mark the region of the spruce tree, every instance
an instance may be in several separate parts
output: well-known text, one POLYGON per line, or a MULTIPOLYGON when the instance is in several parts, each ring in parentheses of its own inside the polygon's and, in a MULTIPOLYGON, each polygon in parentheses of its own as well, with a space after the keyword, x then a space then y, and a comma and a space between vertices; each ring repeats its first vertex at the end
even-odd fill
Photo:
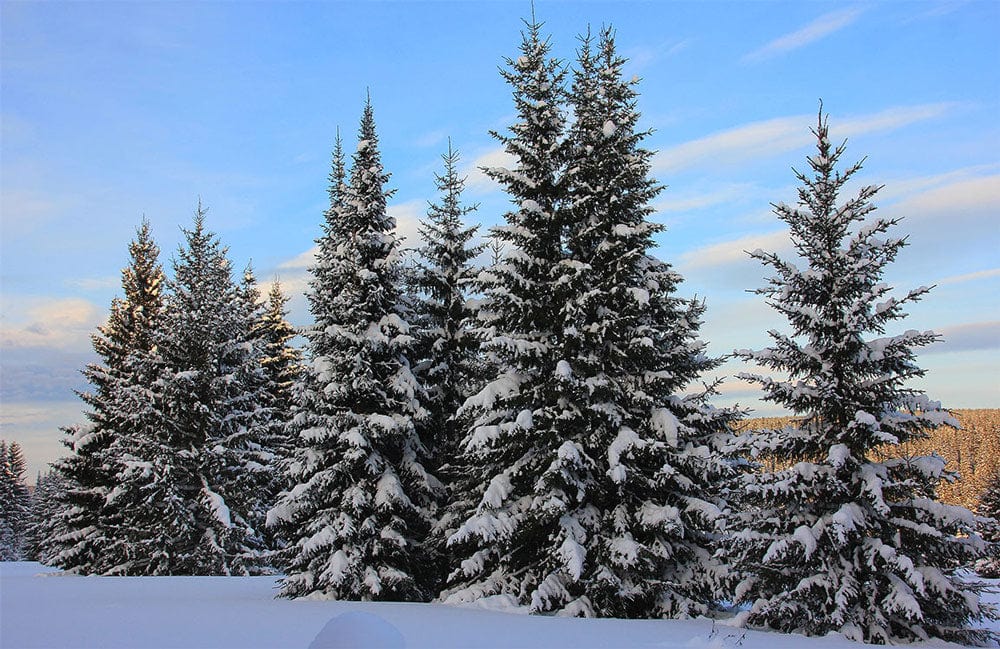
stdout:
POLYGON ((24 558, 25 547, 31 514, 29 492, 25 483, 25 461, 19 443, 0 440, 0 561, 18 561, 24 558))
POLYGON ((288 467, 289 488, 269 513, 268 524, 289 532, 290 558, 281 593, 285 597, 315 596, 339 599, 384 600, 423 600, 430 597, 431 563, 424 553, 425 539, 434 516, 433 508, 442 486, 425 468, 427 451, 417 432, 427 412, 423 409, 424 391, 411 372, 409 358, 413 342, 401 294, 401 267, 394 220, 386 212, 388 176, 382 166, 371 100, 364 107, 349 180, 345 176, 338 138, 331 178, 331 202, 310 287, 309 302, 316 324, 305 331, 308 342, 306 368, 296 389, 296 406, 290 427, 297 447, 288 467))
MULTIPOLYGON (((295 448, 288 429, 294 405, 294 387, 302 371, 301 351, 289 343, 297 334, 296 330, 287 320, 286 306, 288 299, 283 293, 279 283, 275 279, 269 292, 265 308, 256 326, 254 334, 261 344, 261 365, 263 365, 267 408, 271 414, 261 443, 268 453, 269 480, 261 486, 259 501, 270 507, 276 502, 278 494, 287 487, 284 474, 286 464, 295 448)), ((266 525, 258 528, 265 536, 266 544, 271 551, 280 550, 285 544, 284 540, 276 535, 277 530, 269 529, 266 525)), ((277 566, 283 562, 279 555, 274 555, 271 560, 277 566)))
POLYGON ((984 643, 990 634, 968 625, 993 613, 978 597, 979 585, 960 578, 955 570, 983 552, 968 510, 936 502, 934 489, 943 476, 944 462, 938 456, 893 458, 883 453, 945 423, 957 425, 945 409, 908 384, 925 373, 915 363, 916 350, 939 339, 933 332, 910 331, 886 336, 890 324, 904 317, 903 306, 923 297, 930 289, 921 287, 894 298, 882 275, 906 242, 889 234, 899 219, 868 218, 876 208, 871 202, 880 187, 864 186, 852 197, 838 204, 840 192, 861 168, 860 162, 840 172, 836 167, 846 147, 831 145, 826 119, 819 113, 816 154, 806 159, 813 174, 799 173, 798 205, 775 204, 775 214, 788 225, 799 260, 789 260, 759 249, 751 254, 776 272, 757 293, 788 320, 791 333, 769 332, 774 344, 765 350, 737 352, 745 360, 788 376, 787 380, 750 372, 741 376, 761 386, 766 400, 791 410, 798 418, 786 428, 760 431, 749 438, 752 454, 775 461, 777 469, 746 474, 735 490, 742 504, 725 552, 740 577, 732 597, 751 607, 744 617, 750 625, 812 635, 839 632, 860 642, 887 643, 936 637, 963 643, 984 643))
POLYGON ((562 376, 563 388, 576 407, 577 427, 587 432, 574 440, 587 468, 588 494, 575 516, 583 529, 584 573, 575 589, 584 591, 594 614, 619 617, 689 617, 708 613, 716 596, 721 566, 711 559, 721 529, 723 504, 719 485, 732 470, 723 450, 729 439, 729 423, 739 414, 732 410, 717 410, 708 403, 714 387, 688 392, 700 376, 722 362, 705 354, 705 343, 697 338, 705 303, 677 296, 681 276, 652 255, 654 235, 664 228, 650 221, 652 201, 663 188, 650 178, 650 151, 641 146, 649 132, 638 131, 637 80, 623 78, 624 59, 616 53, 613 30, 604 28, 593 53, 589 36, 582 41, 572 95, 575 119, 571 135, 573 155, 569 178, 571 213, 566 239, 571 293, 563 311, 563 357, 569 366, 562 376), (597 521, 586 514, 600 511, 597 521))
MULTIPOLYGON (((611 30, 605 30, 595 56, 588 36, 581 48, 572 96, 575 120, 566 137, 556 129, 535 140, 518 141, 509 152, 529 151, 557 170, 556 196, 536 199, 529 192, 546 185, 530 173, 539 169, 530 155, 511 173, 497 173, 523 209, 508 215, 509 228, 501 230, 514 252, 486 277, 488 323, 495 336, 485 344, 501 362, 501 376, 470 402, 475 419, 466 443, 470 475, 480 482, 473 508, 451 540, 463 557, 446 602, 501 595, 541 613, 633 617, 694 615, 706 612, 713 595, 711 544, 718 530, 721 503, 711 484, 727 471, 719 451, 731 413, 715 411, 706 404, 707 392, 684 398, 680 391, 718 361, 706 358, 697 334, 703 304, 674 296, 680 276, 649 254, 659 227, 647 221, 660 186, 648 176, 651 153, 641 147, 634 83, 623 80, 611 30), (522 312, 538 318, 520 330, 522 312)), ((545 124, 547 104, 528 93, 536 86, 548 87, 538 25, 531 25, 518 65, 535 62, 526 74, 521 124, 545 124)))
POLYGON ((433 451, 438 463, 447 463, 456 455, 461 437, 460 426, 454 417, 465 399, 477 392, 482 372, 482 363, 479 357, 479 339, 474 333, 475 313, 469 296, 479 271, 471 263, 484 249, 484 244, 471 244, 479 225, 466 226, 463 220, 479 206, 462 204, 462 195, 465 179, 458 176, 459 153, 452 149, 450 138, 448 152, 443 155, 444 174, 435 176, 441 202, 431 204, 419 231, 425 243, 418 249, 419 259, 416 272, 419 295, 417 306, 420 370, 419 375, 427 390, 426 408, 430 412, 423 428, 429 432, 426 442, 433 451))
POLYGON ((63 442, 72 452, 53 466, 66 479, 59 495, 64 505, 59 512, 62 550, 53 561, 64 570, 84 574, 101 574, 114 567, 126 552, 120 548, 122 528, 117 508, 108 506, 107 500, 118 484, 117 473, 123 469, 116 448, 130 449, 139 429, 139 404, 146 396, 138 393, 150 385, 153 377, 142 373, 143 359, 155 349, 155 337, 162 311, 164 275, 159 259, 159 250, 152 238, 149 223, 144 219, 129 247, 130 263, 122 271, 123 297, 112 300, 108 321, 92 336, 93 347, 100 361, 86 366, 83 373, 91 388, 78 394, 86 405, 88 423, 63 429, 67 436, 63 442))
POLYGON ((506 225, 493 228, 493 238, 509 251, 505 259, 480 274, 480 289, 485 298, 480 312, 484 351, 495 368, 483 391, 468 400, 462 414, 468 429, 463 443, 462 480, 450 508, 456 527, 447 541, 456 564, 441 598, 446 602, 465 602, 496 595, 541 611, 549 610, 547 576, 553 573, 560 554, 549 544, 552 535, 561 533, 558 527, 561 489, 556 485, 551 489, 539 480, 550 464, 558 464, 557 451, 562 444, 560 389, 555 370, 560 357, 558 317, 564 295, 559 280, 566 190, 562 183, 566 164, 565 117, 566 69, 549 55, 549 43, 541 37, 541 24, 531 21, 522 35, 521 56, 507 59, 501 74, 513 89, 517 117, 508 134, 491 133, 516 160, 514 168, 483 169, 509 193, 514 208, 505 215, 506 225))

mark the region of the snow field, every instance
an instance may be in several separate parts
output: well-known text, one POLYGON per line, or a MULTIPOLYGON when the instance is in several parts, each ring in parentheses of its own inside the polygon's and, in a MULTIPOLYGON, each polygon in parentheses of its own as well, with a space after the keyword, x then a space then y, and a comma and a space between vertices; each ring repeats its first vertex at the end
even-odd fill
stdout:
MULTIPOLYGON (((349 602, 275 599, 276 585, 273 577, 68 577, 34 562, 0 563, 0 648, 121 649, 425 649, 591 649, 655 648, 660 649, 858 649, 861 645, 834 634, 817 638, 736 629, 707 620, 638 620, 580 619, 518 615, 516 611, 499 611, 430 604, 349 602)), ((912 645, 916 647, 954 647, 958 645, 937 641, 912 645)), ((992 593, 991 601, 1000 601, 999 593, 992 593)))

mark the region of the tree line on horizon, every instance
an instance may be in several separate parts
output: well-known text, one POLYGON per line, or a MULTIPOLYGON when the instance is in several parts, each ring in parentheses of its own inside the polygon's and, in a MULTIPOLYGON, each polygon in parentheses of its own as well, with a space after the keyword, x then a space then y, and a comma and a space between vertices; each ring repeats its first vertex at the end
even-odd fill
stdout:
POLYGON ((934 332, 885 333, 926 287, 895 297, 881 278, 906 241, 891 234, 899 219, 872 218, 875 185, 841 200, 841 189, 861 167, 837 168, 845 145, 833 146, 821 107, 796 206, 778 203, 774 213, 789 225, 797 259, 759 250, 751 254, 775 273, 756 293, 787 318, 789 333, 771 332, 771 347, 735 352, 751 369, 740 377, 762 387, 766 399, 797 414, 794 422, 737 435, 745 412, 713 406, 716 384, 691 388, 723 359, 709 356, 698 334, 706 303, 679 295, 680 274, 653 254, 652 201, 663 188, 649 175, 651 154, 638 127, 637 79, 625 80, 611 29, 583 37, 572 69, 555 58, 534 20, 501 74, 511 87, 517 118, 506 133, 492 133, 516 163, 484 170, 512 199, 504 223, 489 234, 499 253, 484 269, 472 265, 481 252, 450 143, 413 268, 407 267, 387 206, 388 191, 370 97, 365 104, 350 161, 337 134, 326 211, 307 296, 313 320, 298 351, 277 282, 264 303, 250 268, 236 281, 227 250, 207 228, 201 204, 166 277, 146 221, 139 229, 109 319, 92 338, 100 361, 85 368, 87 424, 65 429, 69 453, 38 486, 40 515, 31 551, 41 560, 78 574, 197 575, 281 573, 281 597, 516 605, 538 614, 633 618, 736 614, 746 626, 815 635, 838 632, 858 641, 884 643, 934 638, 983 645, 993 636, 975 625, 997 615, 979 596, 985 585, 960 574, 961 567, 996 560, 996 529, 964 508, 940 503, 937 490, 949 474, 936 454, 884 456, 878 450, 915 444, 954 418, 908 382, 923 375, 914 351, 938 339, 934 332))

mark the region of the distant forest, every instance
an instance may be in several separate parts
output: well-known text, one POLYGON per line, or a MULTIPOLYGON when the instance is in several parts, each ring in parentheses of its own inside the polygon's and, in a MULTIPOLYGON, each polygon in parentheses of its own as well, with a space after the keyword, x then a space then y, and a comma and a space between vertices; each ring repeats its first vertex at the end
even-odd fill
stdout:
MULTIPOLYGON (((940 501, 950 504, 956 504, 974 510, 990 479, 1000 472, 1000 409, 958 409, 951 412, 961 424, 961 430, 947 425, 928 432, 928 437, 923 440, 909 442, 896 447, 878 459, 896 455, 921 456, 936 453, 947 461, 946 469, 958 473, 958 478, 952 482, 942 481, 938 489, 940 501)), ((792 421, 792 417, 771 417, 745 420, 740 428, 746 431, 780 427, 792 421)))

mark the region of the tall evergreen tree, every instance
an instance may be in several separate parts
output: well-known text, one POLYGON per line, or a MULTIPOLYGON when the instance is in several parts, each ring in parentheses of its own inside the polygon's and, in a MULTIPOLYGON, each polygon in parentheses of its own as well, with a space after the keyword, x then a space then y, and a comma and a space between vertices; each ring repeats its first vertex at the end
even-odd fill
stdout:
POLYGON ((308 360, 296 394, 296 410, 290 427, 296 438, 296 450, 287 472, 292 488, 283 494, 267 519, 272 526, 289 531, 293 547, 281 594, 287 597, 310 595, 341 599, 388 600, 420 600, 428 598, 429 564, 422 552, 441 485, 424 467, 427 451, 417 433, 424 416, 423 390, 410 370, 409 356, 413 343, 400 293, 401 269, 394 221, 386 212, 388 176, 382 166, 370 99, 364 107, 349 180, 345 177, 338 139, 331 182, 331 203, 308 296, 316 325, 306 331, 308 360))
POLYGON ((502 75, 512 87, 517 117, 508 134, 491 133, 516 160, 515 167, 485 169, 508 193, 515 208, 505 215, 506 225, 493 228, 493 238, 509 251, 505 258, 479 275, 484 301, 480 313, 484 350, 495 365, 494 375, 480 393, 467 401, 463 414, 469 431, 463 443, 463 481, 457 491, 467 497, 453 499, 450 516, 458 525, 448 540, 456 565, 442 598, 449 603, 500 595, 544 612, 550 608, 544 581, 561 555, 547 544, 551 534, 558 534, 560 489, 538 480, 550 464, 559 464, 556 452, 562 443, 560 387, 554 371, 560 358, 558 317, 564 294, 559 281, 566 190, 562 183, 566 165, 565 117, 566 69, 549 55, 550 45, 541 35, 541 25, 533 20, 522 35, 521 56, 507 59, 502 75))
MULTIPOLYGON (((286 305, 288 301, 276 279, 272 285, 264 311, 256 326, 255 333, 261 344, 261 362, 264 372, 266 398, 270 415, 262 443, 269 453, 270 478, 267 483, 261 485, 259 501, 270 507, 275 503, 280 492, 287 487, 284 471, 295 447, 288 431, 294 406, 294 387, 302 372, 302 358, 301 351, 289 343, 298 333, 288 321, 286 305)), ((272 550, 278 550, 285 545, 285 541, 264 525, 260 530, 264 533, 268 547, 272 550)), ((272 559, 272 563, 283 564, 279 554, 272 559)))
POLYGON ((447 463, 457 452, 461 437, 460 426, 454 417, 465 399, 477 392, 482 373, 478 338, 473 330, 475 314, 469 297, 479 271, 471 263, 485 248, 484 244, 472 244, 479 225, 466 226, 463 220, 479 206, 462 204, 462 193, 465 180, 458 175, 459 153, 452 149, 450 138, 448 152, 443 156, 444 174, 435 176, 441 202, 431 204, 419 231, 425 243, 418 251, 417 286, 422 298, 418 301, 420 377, 427 389, 426 409, 430 412, 424 427, 430 433, 425 442, 432 448, 440 463, 447 463))
POLYGON ((8 443, 4 440, 0 440, 0 561, 16 561, 23 560, 31 513, 29 492, 25 482, 25 462, 20 445, 16 442, 8 443))
POLYGON ((91 389, 78 394, 88 408, 86 424, 65 429, 67 438, 62 441, 71 451, 70 455, 57 461, 55 468, 65 479, 59 528, 66 536, 59 541, 63 549, 53 562, 65 570, 85 574, 105 572, 117 563, 122 528, 116 508, 109 508, 106 502, 118 482, 116 475, 123 468, 113 447, 129 448, 136 435, 139 409, 135 400, 139 388, 145 389, 152 380, 151 375, 142 375, 143 359, 153 351, 162 310, 165 275, 159 262, 159 250, 152 238, 149 223, 144 219, 129 247, 130 263, 122 271, 123 297, 112 300, 108 321, 92 336, 93 347, 100 360, 87 366, 83 373, 91 389))
MULTIPOLYGON (((481 484, 478 501, 451 541, 464 551, 451 601, 505 594, 537 612, 612 616, 693 615, 705 612, 713 596, 711 552, 721 504, 711 485, 727 469, 718 452, 732 413, 715 411, 705 403, 709 392, 683 397, 680 391, 718 361, 706 358, 697 334, 703 304, 674 296, 680 276, 649 254, 658 226, 649 222, 650 202, 661 189, 649 176, 650 152, 641 147, 634 83, 622 80, 623 59, 616 54, 612 31, 605 30, 595 55, 589 37, 584 39, 572 93, 575 120, 562 146, 521 142, 509 151, 535 151, 551 165, 563 163, 547 220, 532 210, 542 202, 513 190, 544 186, 521 168, 497 178, 518 178, 510 193, 535 217, 521 222, 517 212, 508 216, 514 253, 487 281, 488 308, 496 336, 486 344, 501 360, 503 374, 474 400, 476 420, 468 440, 470 472, 481 484), (544 336, 531 347, 523 344, 517 328, 505 329, 522 312, 536 313, 535 330, 544 336), (556 238, 557 246, 531 249, 532 234, 556 238), (528 285, 524 277, 544 278, 528 285)), ((541 61, 536 24, 525 39, 523 62, 541 61)), ((522 124, 546 123, 537 113, 521 113, 522 124)), ((545 112, 546 103, 533 99, 518 105, 545 112)), ((536 67, 524 75, 535 82, 545 77, 536 67)))
POLYGON ((838 204, 840 191, 861 168, 860 162, 841 172, 835 169, 845 147, 831 145, 826 119, 819 113, 816 154, 807 159, 813 175, 799 173, 798 206, 776 204, 774 213, 790 227, 792 242, 805 267, 760 249, 751 254, 776 272, 758 292, 788 320, 792 333, 769 332, 775 344, 766 350, 737 352, 745 360, 789 375, 786 380, 748 372, 743 378, 761 385, 767 400, 789 409, 799 417, 791 426, 750 436, 752 453, 777 460, 778 470, 747 474, 735 490, 743 502, 726 553, 741 575, 733 599, 749 605, 748 624, 813 635, 835 631, 860 641, 883 643, 937 637, 964 643, 984 642, 990 634, 967 625, 993 613, 978 601, 979 586, 959 578, 955 569, 980 555, 983 548, 968 510, 936 502, 935 489, 943 474, 944 462, 936 456, 878 460, 880 449, 905 443, 946 422, 957 425, 945 410, 907 383, 925 373, 915 363, 915 350, 939 339, 935 333, 912 331, 885 337, 888 325, 904 317, 903 306, 924 296, 929 289, 922 287, 895 298, 881 278, 906 241, 888 234, 899 219, 868 218, 875 208, 871 201, 880 187, 863 186, 854 197, 838 204))
POLYGON ((605 27, 592 54, 589 36, 582 41, 572 98, 576 120, 571 133, 574 155, 568 180, 572 204, 567 241, 571 293, 563 312, 563 357, 570 367, 563 384, 578 408, 576 415, 584 434, 575 441, 587 465, 590 497, 578 516, 584 530, 585 572, 580 584, 596 614, 621 617, 692 616, 707 613, 716 595, 721 567, 711 559, 721 529, 723 504, 719 485, 731 469, 723 450, 729 439, 729 424, 739 413, 715 409, 708 403, 713 387, 685 394, 700 376, 722 362, 705 355, 705 344, 697 337, 705 304, 676 295, 682 277, 650 253, 655 246, 651 237, 663 227, 650 221, 652 200, 663 188, 650 178, 651 152, 641 147, 649 132, 638 131, 637 81, 623 78, 624 59, 616 53, 613 30, 605 27), (600 511, 596 521, 581 512, 600 511))

